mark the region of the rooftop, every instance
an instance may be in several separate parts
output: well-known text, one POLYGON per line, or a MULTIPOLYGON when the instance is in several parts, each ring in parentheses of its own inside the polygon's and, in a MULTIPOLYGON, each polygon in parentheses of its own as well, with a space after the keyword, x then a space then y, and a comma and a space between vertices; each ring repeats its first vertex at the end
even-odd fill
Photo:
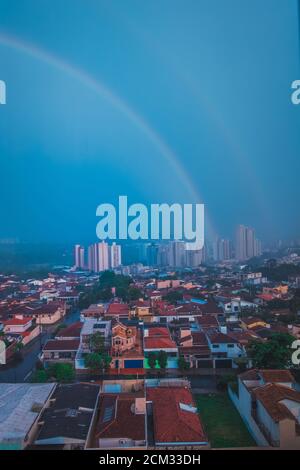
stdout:
POLYGON ((275 422, 278 422, 284 419, 290 419, 294 420, 298 422, 296 418, 289 408, 285 405, 283 401, 287 400, 295 402, 298 402, 300 407, 300 392, 294 390, 288 387, 282 385, 271 383, 269 383, 263 386, 255 388, 252 392, 255 397, 262 403, 264 407, 275 422))
POLYGON ((74 337, 78 338, 80 337, 80 333, 83 325, 82 322, 77 322, 59 330, 56 335, 56 339, 62 338, 68 338, 66 337, 74 338, 74 337))
POLYGON ((79 339, 71 340, 59 340, 51 339, 46 342, 46 343, 43 348, 43 351, 75 351, 78 349, 79 345, 79 339))
POLYGON ((205 434, 190 391, 186 388, 182 387, 167 388, 161 387, 147 389, 147 401, 152 401, 154 426, 154 437, 156 444, 171 443, 179 444, 182 443, 207 443, 207 438, 205 434))
POLYGON ((44 411, 41 417, 42 426, 39 434, 34 444, 61 444, 67 439, 72 439, 78 441, 85 441, 88 433, 99 392, 99 386, 94 384, 77 383, 69 385, 59 385, 55 391, 51 398, 52 402, 51 406, 44 411))
MULTIPOLYGON (((140 412, 135 413, 136 405, 136 398, 128 396, 129 395, 122 396, 122 394, 116 395, 113 394, 109 395, 107 394, 101 397, 99 411, 100 409, 98 421, 96 427, 96 439, 113 438, 125 438, 137 441, 145 441, 145 411, 142 405, 140 412)), ((138 400, 144 400, 142 397, 138 400)))
POLYGON ((0 385, 0 442, 8 442, 12 441, 23 440, 38 416, 41 410, 54 388, 56 384, 29 384, 25 383, 19 384, 9 384, 5 383, 0 385))

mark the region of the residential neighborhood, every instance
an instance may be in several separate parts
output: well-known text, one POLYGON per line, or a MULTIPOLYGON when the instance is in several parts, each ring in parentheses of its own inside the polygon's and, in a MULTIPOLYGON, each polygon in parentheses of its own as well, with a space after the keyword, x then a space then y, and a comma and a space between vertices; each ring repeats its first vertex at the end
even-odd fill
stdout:
POLYGON ((249 266, 241 270, 236 261, 201 266, 191 270, 146 266, 137 273, 131 268, 126 275, 118 268, 96 272, 76 268, 54 270, 44 279, 23 279, 15 275, 0 275, 0 336, 6 347, 6 359, 0 369, 0 449, 203 449, 300 449, 300 376, 298 366, 292 362, 292 343, 300 338, 300 310, 299 277, 288 276, 279 281, 273 275, 285 268, 284 262, 279 262, 273 270, 263 264, 260 271, 249 266))

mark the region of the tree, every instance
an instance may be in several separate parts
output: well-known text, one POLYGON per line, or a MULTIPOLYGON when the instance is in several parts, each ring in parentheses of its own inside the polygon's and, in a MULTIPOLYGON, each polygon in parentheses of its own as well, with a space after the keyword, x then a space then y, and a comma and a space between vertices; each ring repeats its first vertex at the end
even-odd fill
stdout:
POLYGON ((33 374, 31 378, 31 383, 46 383, 48 379, 48 377, 46 371, 43 369, 39 369, 41 370, 36 370, 33 374))
POLYGON ((223 391, 227 390, 228 385, 232 386, 233 384, 237 383, 237 379, 235 375, 233 374, 225 374, 227 375, 222 375, 217 378, 217 389, 223 391))
POLYGON ((239 373, 244 372, 246 370, 248 362, 248 358, 246 357, 238 357, 234 359, 234 363, 238 366, 238 369, 239 373))
POLYGON ((180 355, 178 362, 179 369, 182 370, 188 370, 190 367, 190 363, 186 361, 183 355, 180 355))
POLYGON ((111 361, 111 357, 105 353, 100 353, 95 352, 87 354, 84 358, 84 363, 87 368, 93 371, 95 371, 99 369, 103 371, 108 369, 110 365, 111 361))
POLYGON ((183 296, 182 292, 176 291, 172 291, 168 293, 162 298, 165 300, 173 304, 175 304, 179 301, 181 301, 183 300, 183 296))
POLYGON ((289 304, 291 311, 296 314, 299 310, 300 312, 300 289, 296 289, 294 296, 290 301, 289 304))
POLYGON ((150 352, 148 356, 148 362, 150 369, 155 369, 157 358, 157 356, 154 352, 150 352))
POLYGON ((159 351, 157 359, 159 364, 160 368, 164 370, 165 369, 166 369, 168 357, 166 352, 162 350, 160 351, 159 351))
POLYGON ((51 372, 58 382, 69 382, 73 380, 74 380, 75 374, 75 373, 74 369, 72 365, 67 363, 55 363, 51 368, 51 372))
POLYGON ((247 350, 253 362, 254 367, 269 369, 280 369, 289 367, 291 360, 291 345, 294 340, 294 337, 285 333, 278 333, 270 336, 270 337, 266 342, 262 342, 255 340, 250 343, 247 350))
POLYGON ((105 342, 104 336, 99 332, 95 332, 97 333, 92 334, 90 338, 90 347, 93 352, 103 352, 104 348, 104 340, 105 342))
POLYGON ((143 297, 142 291, 139 288, 135 287, 129 287, 128 290, 127 300, 130 301, 130 300, 134 301, 139 299, 143 297))
POLYGON ((102 359, 100 354, 98 353, 88 353, 84 358, 84 363, 85 367, 91 370, 96 370, 101 368, 102 363, 102 359))

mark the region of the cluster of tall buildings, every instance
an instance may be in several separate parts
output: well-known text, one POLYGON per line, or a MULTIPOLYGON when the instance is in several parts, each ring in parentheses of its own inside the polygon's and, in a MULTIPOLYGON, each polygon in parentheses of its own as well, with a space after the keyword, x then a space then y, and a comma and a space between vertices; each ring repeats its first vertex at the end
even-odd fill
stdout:
POLYGON ((256 237, 254 229, 244 225, 239 225, 236 230, 235 245, 228 239, 217 238, 213 244, 212 256, 214 261, 223 261, 236 259, 238 261, 244 261, 262 254, 262 249, 261 242, 256 237))
POLYGON ((153 243, 132 243, 123 246, 121 255, 121 246, 115 243, 109 244, 104 241, 90 245, 86 253, 85 248, 80 245, 75 245, 74 254, 75 262, 74 264, 76 269, 87 269, 93 272, 100 272, 109 269, 113 269, 121 266, 123 257, 123 265, 129 265, 140 263, 149 266, 159 267, 182 268, 195 268, 208 261, 212 261, 219 262, 232 260, 245 261, 256 256, 260 256, 262 252, 261 243, 256 237, 254 229, 243 225, 238 225, 236 232, 236 239, 234 244, 230 239, 218 238, 211 244, 206 242, 202 250, 190 250, 189 245, 183 241, 173 240, 169 242, 153 243))
POLYGON ((86 255, 84 247, 78 244, 74 246, 74 265, 76 269, 87 269, 93 272, 99 272, 104 271, 108 269, 112 269, 116 268, 120 266, 122 262, 121 253, 121 246, 114 243, 111 245, 103 241, 102 242, 94 243, 88 247, 87 256, 86 255))
POLYGON ((213 244, 213 260, 216 261, 224 261, 233 259, 233 249, 232 242, 228 239, 217 238, 213 244))
POLYGON ((240 224, 237 228, 236 235, 235 258, 240 261, 246 260, 256 256, 260 256, 262 252, 261 243, 256 237, 254 229, 240 224))
POLYGON ((197 267, 203 262, 204 250, 188 250, 188 244, 182 241, 173 241, 160 243, 155 243, 133 244, 124 246, 124 260, 125 264, 130 264, 139 262, 149 266, 162 267, 182 268, 187 267, 197 267))

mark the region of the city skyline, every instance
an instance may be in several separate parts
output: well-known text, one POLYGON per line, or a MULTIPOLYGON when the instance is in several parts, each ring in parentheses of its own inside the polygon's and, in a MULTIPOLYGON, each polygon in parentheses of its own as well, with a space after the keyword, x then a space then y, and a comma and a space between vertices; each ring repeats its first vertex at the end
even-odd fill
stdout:
POLYGON ((84 245, 75 244, 74 249, 74 268, 79 269, 88 270, 92 272, 100 272, 111 269, 118 268, 124 264, 128 265, 139 263, 151 266, 161 267, 188 268, 195 268, 208 261, 220 262, 227 261, 231 261, 242 262, 262 255, 262 245, 260 240, 256 238, 256 234, 254 229, 243 225, 238 225, 236 232, 236 236, 235 243, 231 240, 217 237, 212 244, 207 243, 199 250, 190 249, 189 244, 183 240, 132 240, 131 248, 134 250, 130 255, 130 247, 125 244, 113 242, 109 245, 109 240, 103 240, 89 245, 87 251, 84 245), (124 257, 126 261, 122 263, 124 257))

